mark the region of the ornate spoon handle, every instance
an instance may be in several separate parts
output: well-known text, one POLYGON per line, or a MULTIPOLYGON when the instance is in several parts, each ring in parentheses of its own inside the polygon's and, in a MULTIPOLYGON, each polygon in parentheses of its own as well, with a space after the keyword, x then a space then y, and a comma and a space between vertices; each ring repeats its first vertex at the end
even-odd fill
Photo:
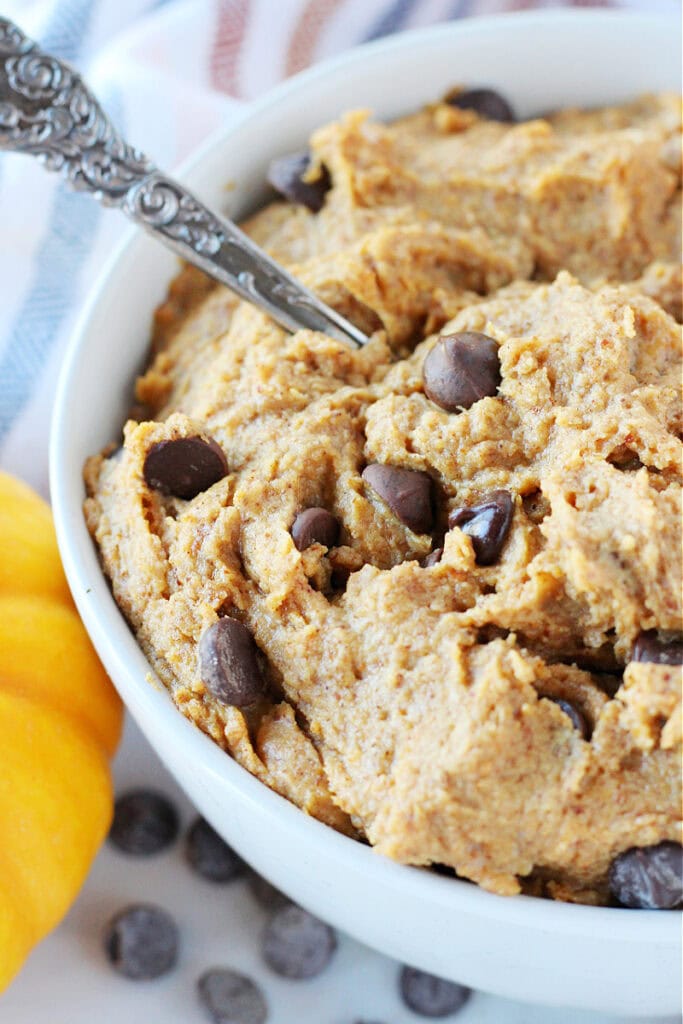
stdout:
POLYGON ((322 302, 267 255, 230 221, 211 211, 183 186, 159 170, 144 154, 123 140, 78 74, 64 62, 45 53, 12 22, 0 16, 0 150, 27 153, 38 157, 48 169, 60 171, 73 188, 88 192, 105 205, 115 206, 185 259, 260 308, 290 332, 304 327, 320 331, 343 341, 363 346, 368 339, 360 330, 322 302))

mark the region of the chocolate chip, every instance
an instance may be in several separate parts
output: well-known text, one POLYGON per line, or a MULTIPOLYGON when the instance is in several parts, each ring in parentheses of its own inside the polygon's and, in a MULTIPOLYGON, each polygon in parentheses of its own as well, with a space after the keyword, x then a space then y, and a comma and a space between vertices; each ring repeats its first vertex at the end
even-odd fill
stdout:
POLYGON ((144 463, 144 478, 149 488, 183 499, 189 500, 210 487, 228 474, 228 464, 223 451, 213 439, 204 439, 198 436, 193 436, 158 442, 149 449, 144 463))
POLYGON ((260 905, 266 909, 275 910, 291 905, 292 901, 282 892, 274 886, 266 879, 253 870, 249 870, 247 877, 247 883, 253 896, 260 905))
POLYGON ((445 980, 414 968, 405 966, 401 970, 399 980, 400 994, 407 1007, 423 1017, 440 1018, 448 1016, 460 1010, 470 998, 471 990, 465 986, 445 980))
POLYGON ((291 202, 304 205, 312 212, 316 213, 322 208, 326 194, 332 186, 328 169, 323 165, 319 177, 312 181, 303 180, 310 166, 311 158, 309 151, 304 151, 283 156, 272 161, 269 166, 266 179, 278 192, 291 202))
POLYGON ((204 973, 197 981, 197 989, 200 1000, 214 1024, 265 1024, 268 1014, 267 1003, 261 991, 251 978, 232 970, 224 968, 214 968, 204 973))
POLYGON ((139 856, 148 856, 157 853, 171 845, 176 839, 179 828, 178 814, 172 803, 163 795, 154 791, 142 789, 136 789, 123 794, 117 798, 114 808, 114 815, 108 838, 118 849, 128 854, 139 856))
POLYGON ((108 924, 105 935, 105 949, 109 959, 118 972, 131 979, 142 980, 156 978, 170 971, 176 963, 178 948, 178 932, 175 923, 168 913, 155 905, 139 904, 127 907, 118 913, 108 924))
POLYGON ((425 393, 429 399, 448 412, 457 412, 469 408, 482 398, 495 396, 501 381, 500 364, 497 343, 487 335, 476 332, 461 332, 441 336, 424 360, 422 374, 425 393))
POLYGON ((333 929, 297 905, 292 904, 275 912, 268 923, 263 934, 262 951, 266 964, 277 974, 292 979, 304 979, 318 975, 329 963, 337 947, 337 940, 333 929))
POLYGON ((443 547, 438 547, 426 556, 423 561, 423 567, 431 567, 439 563, 443 554, 443 547))
POLYGON ((516 116, 510 104, 495 90, 488 88, 476 88, 451 93, 445 98, 448 104, 459 108, 472 110, 481 117, 488 119, 506 123, 515 122, 516 116))
POLYGON ((198 817, 188 831, 186 847, 187 860, 194 871, 207 880, 214 882, 229 882, 243 875, 247 867, 238 855, 218 834, 204 818, 198 817))
POLYGON ((298 514, 291 528, 291 535, 298 550, 303 551, 314 543, 318 543, 328 548, 335 546, 339 538, 340 526, 338 519, 326 509, 321 507, 312 507, 298 514))
POLYGON ((637 662, 646 662, 671 666, 677 666, 683 664, 683 641, 679 634, 670 634, 662 638, 656 630, 649 630, 640 633, 635 642, 631 660, 637 662))
POLYGON ((590 736, 590 728, 586 719, 580 710, 573 704, 563 699, 555 697, 545 697, 549 700, 556 704, 570 719, 574 727, 580 734, 584 740, 588 740, 590 736))
POLYGON ((633 847, 615 857, 609 871, 609 888, 614 899, 623 907, 645 909, 674 909, 683 903, 683 847, 675 841, 664 841, 648 847, 633 847))
POLYGON ((513 503, 511 494, 505 490, 496 490, 491 492, 478 504, 471 507, 460 507, 451 512, 448 519, 449 528, 458 527, 471 538, 477 564, 487 566, 496 562, 508 535, 512 521, 513 503))
POLYGON ((263 694, 264 682, 257 656, 257 649, 251 633, 245 625, 234 618, 223 617, 206 630, 200 639, 199 646, 200 676, 209 693, 217 700, 226 705, 244 707, 254 703, 263 694))
POLYGON ((618 470, 626 472, 634 471, 643 468, 644 464, 637 453, 625 445, 621 445, 614 449, 607 458, 607 462, 614 466, 618 470))
POLYGON ((428 474, 380 464, 370 464, 363 470, 362 478, 378 495, 402 523, 417 533, 427 533, 431 529, 433 521, 432 498, 432 481, 428 474))

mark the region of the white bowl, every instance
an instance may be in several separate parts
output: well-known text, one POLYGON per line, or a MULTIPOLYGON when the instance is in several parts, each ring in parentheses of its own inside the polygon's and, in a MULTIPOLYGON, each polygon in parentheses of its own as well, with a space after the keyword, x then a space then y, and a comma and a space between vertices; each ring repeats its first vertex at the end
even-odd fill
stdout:
MULTIPOLYGON (((148 341, 151 316, 177 266, 174 257, 142 234, 133 233, 107 267, 72 340, 61 375, 53 423, 50 481, 60 547, 73 595, 98 652, 127 705, 153 747, 206 818, 254 867, 306 907, 363 941, 397 959, 476 988, 527 1001, 632 1015, 676 1013, 681 991, 680 914, 583 907, 525 897, 499 898, 469 884, 394 863, 310 818, 249 775, 175 709, 162 686, 149 683, 150 668, 113 600, 82 517, 84 458, 117 436, 148 341)), ((567 105, 592 105, 624 100, 644 91, 679 87, 678 32, 673 20, 617 13, 560 11, 467 21, 397 36, 354 50, 287 81, 232 121, 185 166, 181 176, 207 201, 236 217, 258 201, 269 156, 300 147, 313 129, 352 107, 364 106, 389 119, 436 98, 457 81, 501 88, 522 116, 567 105)))

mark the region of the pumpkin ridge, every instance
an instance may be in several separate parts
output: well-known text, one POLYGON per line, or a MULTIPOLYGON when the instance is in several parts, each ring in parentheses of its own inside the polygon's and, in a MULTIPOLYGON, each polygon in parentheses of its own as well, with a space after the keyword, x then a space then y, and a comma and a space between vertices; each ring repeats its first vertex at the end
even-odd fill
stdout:
MULTIPOLYGON (((9 863, 10 888, 3 882, 0 907, 0 916, 4 916, 7 907, 18 907, 35 925, 29 946, 53 928, 64 915, 85 878, 93 858, 109 827, 111 816, 111 786, 106 755, 96 739, 53 709, 40 706, 18 695, 0 692, 0 719, 6 732, 3 750, 3 771, 0 777, 0 831, 4 839, 3 860, 9 863), (59 773, 54 770, 54 762, 61 764, 59 773)), ((3 971, 4 951, 0 948, 0 979, 3 971)))
POLYGON ((76 611, 47 598, 0 594, 0 645, 3 653, 0 665, 0 686, 4 692, 13 692, 50 705, 94 733, 108 754, 112 756, 120 739, 121 719, 118 698, 88 640, 76 611))

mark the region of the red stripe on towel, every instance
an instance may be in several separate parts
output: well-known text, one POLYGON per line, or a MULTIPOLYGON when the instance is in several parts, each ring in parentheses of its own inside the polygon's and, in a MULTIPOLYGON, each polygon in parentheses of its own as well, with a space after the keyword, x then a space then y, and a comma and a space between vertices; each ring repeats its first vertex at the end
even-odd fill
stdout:
POLYGON ((239 59, 249 20, 251 0, 219 0, 214 37, 210 55, 210 79, 212 87, 219 91, 238 97, 240 93, 239 84, 239 59))
POLYGON ((322 30, 332 14, 339 10, 343 4, 343 0, 309 0, 298 21, 291 36, 285 62, 285 76, 292 75, 312 63, 318 41, 322 30))

